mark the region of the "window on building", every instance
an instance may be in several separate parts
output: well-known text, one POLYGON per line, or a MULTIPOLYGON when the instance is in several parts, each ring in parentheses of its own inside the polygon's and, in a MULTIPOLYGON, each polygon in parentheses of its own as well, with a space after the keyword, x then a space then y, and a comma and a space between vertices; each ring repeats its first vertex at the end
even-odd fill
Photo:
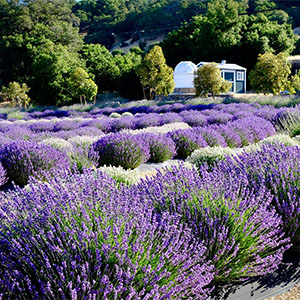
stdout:
POLYGON ((244 81, 244 72, 237 72, 237 80, 240 81, 244 81))
POLYGON ((225 80, 226 80, 230 82, 234 82, 234 72, 225 72, 225 80))

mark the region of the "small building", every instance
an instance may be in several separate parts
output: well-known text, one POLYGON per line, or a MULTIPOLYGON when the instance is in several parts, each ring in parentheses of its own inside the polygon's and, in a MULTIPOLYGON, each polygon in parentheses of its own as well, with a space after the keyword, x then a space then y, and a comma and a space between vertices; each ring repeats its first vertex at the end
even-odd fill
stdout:
POLYGON ((195 94, 194 82, 195 74, 198 68, 197 67, 193 62, 189 61, 182 61, 175 67, 174 72, 174 79, 175 87, 174 94, 178 93, 181 94, 181 93, 188 94, 195 94))
MULTIPOLYGON (((195 71, 202 66, 208 64, 208 62, 201 62, 196 65, 189 61, 183 61, 178 64, 175 68, 174 73, 174 77, 175 87, 174 94, 179 93, 195 93, 194 85, 193 81, 195 76, 195 71)), ((236 93, 246 93, 246 68, 240 66, 236 64, 228 64, 224 59, 218 66, 221 72, 221 77, 226 80, 233 84, 230 91, 236 93)))

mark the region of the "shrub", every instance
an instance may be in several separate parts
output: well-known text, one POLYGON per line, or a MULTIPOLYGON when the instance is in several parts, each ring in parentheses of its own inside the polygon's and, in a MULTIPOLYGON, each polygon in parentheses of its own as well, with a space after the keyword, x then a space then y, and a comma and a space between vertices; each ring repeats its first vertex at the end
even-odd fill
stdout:
POLYGON ((211 114, 209 116, 208 114, 208 119, 207 119, 209 124, 225 124, 232 120, 233 119, 233 115, 229 113, 227 113, 220 111, 211 110, 211 114))
POLYGON ((150 158, 149 147, 139 136, 135 135, 117 133, 106 136, 102 138, 98 141, 93 144, 91 148, 90 155, 95 152, 98 156, 97 162, 99 167, 105 165, 120 166, 126 169, 133 169, 137 167, 142 163, 146 162, 150 158))
POLYGON ((128 116, 126 117, 133 117, 133 114, 130 112, 124 112, 123 114, 122 112, 122 117, 128 116))
POLYGON ((53 147, 62 151, 69 152, 71 151, 73 147, 71 143, 63 139, 59 138, 50 138, 43 140, 41 143, 45 145, 49 145, 53 147))
POLYGON ((225 125, 220 125, 213 127, 215 129, 223 136, 228 147, 233 148, 241 147, 242 145, 242 140, 240 136, 231 128, 230 123, 225 125))
POLYGON ((237 154, 237 151, 227 147, 226 148, 217 146, 219 147, 207 147, 196 150, 188 157, 187 161, 193 164, 198 170, 205 164, 207 164, 210 171, 217 163, 221 160, 225 160, 225 157, 229 155, 233 155, 237 154))
POLYGON ((263 145, 255 151, 248 152, 244 152, 230 159, 228 157, 225 162, 220 162, 218 167, 224 173, 232 178, 241 177, 247 178, 248 184, 252 189, 267 188, 273 196, 272 204, 276 209, 277 213, 282 217, 283 223, 283 227, 287 237, 290 237, 292 242, 294 251, 299 251, 300 247, 300 226, 299 222, 300 214, 300 201, 299 203, 300 192, 299 188, 300 184, 300 148, 295 146, 286 146, 278 143, 274 145, 270 144, 263 145))
POLYGON ((283 144, 287 146, 296 146, 300 147, 300 143, 296 139, 284 134, 276 134, 276 135, 269 137, 260 141, 258 144, 262 145, 265 144, 283 144))
POLYGON ((126 170, 121 167, 106 166, 104 167, 100 167, 99 170, 100 170, 107 174, 111 177, 116 181, 117 186, 120 186, 120 184, 124 184, 128 186, 135 184, 140 181, 141 175, 135 170, 126 170))
POLYGON ((278 131, 289 134, 291 137, 298 135, 300 132, 300 113, 299 108, 287 108, 289 109, 284 109, 278 112, 276 120, 276 126, 278 131))
POLYGON ((195 169, 188 169, 181 167, 174 167, 169 171, 165 170, 164 174, 160 172, 154 178, 143 181, 137 185, 144 198, 152 203, 160 214, 167 211, 179 217, 181 223, 187 224, 193 230, 195 237, 206 244, 208 257, 212 260, 216 268, 216 274, 215 281, 224 282, 250 276, 266 274, 277 268, 287 247, 288 240, 283 239, 282 222, 280 218, 273 209, 268 209, 272 198, 269 194, 262 190, 253 190, 243 187, 244 178, 228 176, 224 178, 223 174, 213 173, 204 170, 201 178, 195 169))
POLYGON ((194 128, 194 130, 195 134, 203 136, 203 137, 206 141, 208 145, 212 147, 217 146, 227 147, 227 144, 225 138, 216 130, 213 127, 209 126, 211 127, 207 127, 203 128, 199 127, 194 128))
POLYGON ((240 136, 242 144, 242 146, 246 146, 253 143, 257 142, 267 137, 274 135, 276 132, 274 127, 271 122, 268 121, 264 119, 257 117, 248 117, 250 118, 246 118, 232 122, 231 124, 227 124, 231 128, 240 136))
POLYGON ((135 118, 133 117, 127 116, 123 117, 123 116, 120 118, 115 120, 112 125, 112 131, 117 132, 123 129, 134 129, 135 125, 135 118))
POLYGON ((155 162, 157 163, 165 161, 172 158, 176 153, 175 149, 176 147, 174 141, 170 138, 163 135, 158 134, 144 133, 146 134, 141 134, 141 139, 148 143, 150 152, 150 157, 149 161, 151 162, 155 162))
POLYGON ((69 169, 70 165, 70 162, 66 154, 50 146, 31 142, 18 141, 3 145, 0 149, 0 161, 6 171, 9 181, 13 182, 18 185, 23 186, 27 184, 30 176, 33 176, 39 178, 43 178, 46 171, 50 175, 54 175, 58 170, 65 169, 69 169))
POLYGON ((162 115, 161 116, 161 123, 162 125, 165 124, 180 122, 183 122, 183 119, 179 114, 171 112, 168 112, 162 115))
POLYGON ((10 195, 9 205, 4 205, 0 200, 0 227, 1 231, 0 244, 0 268, 1 272, 0 293, 11 299, 85 299, 92 295, 97 299, 183 299, 187 298, 203 300, 208 298, 210 290, 206 287, 211 281, 214 274, 213 267, 206 260, 205 254, 206 248, 194 240, 190 229, 178 224, 172 215, 165 213, 158 217, 152 208, 144 205, 137 194, 124 187, 115 190, 113 180, 101 172, 89 172, 82 175, 75 174, 71 177, 66 176, 58 180, 50 180, 49 184, 34 185, 10 195))
POLYGON ((179 129, 179 130, 174 131, 167 133, 166 137, 169 137, 175 142, 176 146, 176 153, 177 153, 175 157, 184 159, 188 157, 193 151, 202 147, 206 147, 207 143, 203 137, 199 135, 195 134, 195 133, 192 129, 188 129, 184 130, 179 129))
POLYGON ((146 114, 136 117, 135 126, 136 129, 140 129, 152 126, 157 126, 161 125, 161 117, 159 114, 153 113, 149 113, 151 114, 146 114))
POLYGON ((121 116, 119 113, 113 112, 108 116, 111 118, 120 118, 121 116))
POLYGON ((6 172, 1 163, 0 164, 0 187, 6 183, 7 181, 6 172))
POLYGON ((191 111, 184 111, 179 114, 183 117, 183 120, 192 127, 199 127, 204 126, 208 124, 207 117, 201 113, 197 111, 189 110, 191 111))

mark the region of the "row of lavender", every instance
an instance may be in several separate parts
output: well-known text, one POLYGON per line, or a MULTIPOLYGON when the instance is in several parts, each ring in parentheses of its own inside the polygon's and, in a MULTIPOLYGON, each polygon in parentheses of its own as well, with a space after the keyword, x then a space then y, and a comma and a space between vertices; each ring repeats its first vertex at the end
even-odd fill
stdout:
MULTIPOLYGON (((280 118, 288 112, 295 110, 299 113, 299 109, 282 108, 278 109, 270 106, 263 107, 258 104, 247 104, 242 103, 238 104, 230 104, 226 105, 222 104, 212 107, 208 107, 204 110, 198 111, 199 107, 195 106, 191 109, 184 109, 179 112, 166 109, 159 113, 153 112, 150 105, 149 111, 136 113, 135 116, 126 111, 122 116, 115 113, 110 114, 108 118, 107 114, 88 112, 82 113, 79 112, 75 114, 71 112, 65 115, 58 115, 47 113, 40 113, 38 120, 44 120, 32 126, 32 130, 40 132, 45 131, 57 132, 63 130, 67 131, 77 129, 83 127, 95 127, 105 132, 115 132, 124 129, 139 129, 151 126, 160 126, 166 124, 177 122, 184 122, 193 127, 198 126, 206 126, 212 124, 222 124, 246 117, 255 116, 262 117, 276 124, 280 118), (78 117, 83 118, 81 122, 71 122, 78 117), (45 122, 50 120, 54 122, 45 122), (59 121, 61 117, 63 120, 59 121)), ((35 121, 34 112, 33 115, 30 114, 22 116, 24 120, 31 121, 35 121)), ((10 123, 2 122, 1 126, 6 126, 10 123)), ((175 107, 180 104, 174 104, 173 107, 175 107)), ((18 120, 11 120, 13 121, 18 123, 18 120)), ((32 124, 30 121, 28 124, 32 124)))
POLYGON ((34 182, 25 189, 20 188, 0 195, 0 298, 5 299, 170 299, 208 299, 217 284, 252 276, 266 274, 275 270, 281 262, 285 251, 299 251, 300 245, 299 171, 300 157, 300 148, 281 145, 265 145, 261 150, 251 153, 243 153, 220 162, 211 170, 203 166, 200 172, 181 166, 166 170, 131 187, 121 185, 116 189, 116 182, 100 171, 85 170, 83 174, 62 172, 54 178, 48 178, 48 183, 34 182))
MULTIPOLYGON (((52 173, 63 168, 69 169, 74 166, 81 170, 85 167, 99 167, 105 165, 120 166, 126 169, 133 169, 146 162, 162 162, 172 158, 185 159, 195 150, 209 146, 234 147, 242 147, 259 141, 267 137, 275 134, 274 126, 267 120, 257 117, 253 117, 231 122, 225 125, 213 125, 205 127, 197 127, 190 129, 181 129, 169 132, 165 134, 143 133, 132 134, 128 133, 113 133, 101 137, 91 145, 87 143, 76 145, 64 141, 64 144, 57 144, 59 149, 55 149, 45 141, 41 143, 30 141, 22 141, 7 142, 0 146, 0 164, 2 172, 1 181, 2 185, 6 182, 5 178, 7 177, 8 181, 23 186, 28 183, 30 176, 43 177, 44 172, 52 173)), ((23 134, 22 130, 17 134, 23 134)))
POLYGON ((284 119, 287 114, 295 113, 299 115, 299 108, 289 109, 278 109, 267 107, 260 107, 255 105, 241 104, 231 104, 227 106, 217 106, 213 109, 201 112, 192 110, 179 113, 152 114, 142 114, 135 116, 125 116, 117 119, 108 117, 92 118, 72 118, 61 120, 57 119, 45 120, 31 120, 27 121, 23 120, 14 122, 4 121, 0 122, 1 143, 7 142, 11 139, 15 140, 20 138, 34 140, 41 140, 47 137, 68 139, 77 136, 99 136, 105 133, 115 132, 119 132, 126 129, 133 130, 146 128, 153 126, 159 126, 181 122, 185 123, 192 127, 203 127, 213 125, 226 124, 233 121, 251 117, 261 117, 273 123, 276 127, 284 119))

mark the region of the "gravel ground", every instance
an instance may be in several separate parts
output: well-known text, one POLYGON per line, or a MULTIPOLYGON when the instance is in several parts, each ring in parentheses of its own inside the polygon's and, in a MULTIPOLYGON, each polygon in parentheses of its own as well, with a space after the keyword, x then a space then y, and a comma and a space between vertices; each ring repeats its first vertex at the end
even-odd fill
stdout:
POLYGON ((288 292, 288 293, 276 296, 269 298, 265 300, 299 300, 300 298, 300 285, 297 285, 288 292))

